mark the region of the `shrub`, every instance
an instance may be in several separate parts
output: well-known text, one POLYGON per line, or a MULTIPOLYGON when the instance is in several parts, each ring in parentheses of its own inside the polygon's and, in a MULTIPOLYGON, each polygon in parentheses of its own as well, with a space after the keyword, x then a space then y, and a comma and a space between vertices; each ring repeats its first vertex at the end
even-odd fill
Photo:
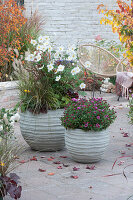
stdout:
POLYGON ((130 111, 129 112, 130 123, 133 124, 133 95, 132 93, 132 98, 129 102, 130 111))
POLYGON ((67 105, 64 112, 64 116, 61 118, 62 122, 62 126, 63 124, 65 128, 78 129, 82 129, 86 131, 92 130, 96 131, 100 131, 107 128, 114 120, 116 117, 116 115, 114 109, 110 109, 110 107, 108 103, 104 100, 101 98, 94 98, 87 100, 82 98, 77 100, 78 99, 73 98, 71 102, 67 105))

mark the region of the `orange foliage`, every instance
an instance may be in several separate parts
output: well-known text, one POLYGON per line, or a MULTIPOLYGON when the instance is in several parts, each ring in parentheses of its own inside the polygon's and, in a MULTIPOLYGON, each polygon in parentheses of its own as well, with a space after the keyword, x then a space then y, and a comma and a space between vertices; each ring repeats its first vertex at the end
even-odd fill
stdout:
POLYGON ((102 4, 98 6, 99 13, 103 13, 105 17, 101 19, 101 23, 102 25, 102 21, 106 26, 108 24, 112 26, 112 30, 114 34, 116 31, 119 35, 119 38, 122 43, 125 44, 126 52, 123 56, 127 57, 132 67, 133 65, 133 0, 131 0, 131 4, 129 4, 121 0, 117 0, 118 8, 117 10, 109 10, 102 4))
POLYGON ((18 49, 20 51, 22 47, 20 33, 21 35, 21 29, 23 26, 27 21, 28 20, 24 17, 22 12, 24 8, 18 6, 16 2, 13 0, 9 0, 4 3, 3 5, 1 1, 0 2, 0 72, 2 72, 3 71, 5 66, 9 65, 10 61, 11 63, 15 55, 14 49, 18 49))

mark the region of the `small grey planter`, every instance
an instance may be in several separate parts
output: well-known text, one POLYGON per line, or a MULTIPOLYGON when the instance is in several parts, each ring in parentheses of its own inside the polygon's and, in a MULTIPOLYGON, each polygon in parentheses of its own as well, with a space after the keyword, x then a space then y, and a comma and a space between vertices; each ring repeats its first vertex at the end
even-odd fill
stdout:
POLYGON ((65 137, 65 141, 66 147, 73 160, 83 163, 90 163, 97 162, 101 159, 103 155, 105 150, 109 143, 109 134, 107 129, 99 132, 89 131, 87 132, 80 129, 67 129, 66 132, 65 137))
POLYGON ((22 135, 25 140, 29 145, 32 149, 40 151, 55 151, 63 149, 63 148, 65 145, 65 130, 63 126, 62 127, 60 118, 62 114, 63 116, 63 109, 59 109, 55 110, 51 110, 46 114, 37 114, 35 115, 28 111, 25 112, 20 114, 20 127, 22 135))

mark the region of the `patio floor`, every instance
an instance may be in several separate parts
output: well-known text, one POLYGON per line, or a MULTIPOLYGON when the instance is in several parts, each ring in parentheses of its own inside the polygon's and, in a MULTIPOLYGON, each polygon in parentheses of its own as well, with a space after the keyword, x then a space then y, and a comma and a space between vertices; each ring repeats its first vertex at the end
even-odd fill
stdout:
MULTIPOLYGON (((26 149, 16 162, 22 161, 24 160, 28 162, 22 164, 17 168, 14 171, 20 176, 21 184, 23 188, 22 193, 21 200, 127 200, 133 193, 133 167, 132 165, 123 170, 128 165, 133 164, 133 159, 129 157, 121 158, 117 161, 113 170, 112 167, 113 163, 115 162, 116 158, 123 156, 133 156, 133 146, 127 146, 126 144, 133 143, 133 127, 128 123, 129 121, 127 116, 129 109, 127 106, 129 101, 123 98, 118 102, 115 94, 109 94, 103 93, 100 95, 97 91, 96 96, 100 96, 108 100, 112 107, 114 107, 117 113, 117 118, 113 124, 109 127, 110 137, 110 144, 103 158, 99 163, 89 164, 90 167, 95 165, 95 170, 86 169, 87 164, 82 164, 74 162, 70 157, 66 149, 56 152, 38 152, 31 150, 26 144, 26 149), (124 136, 123 132, 128 133, 129 137, 122 137, 124 136), (73 171, 73 167, 81 168, 77 171, 73 171), (59 161, 65 165, 61 164, 54 164, 55 161, 59 161), (34 155, 37 161, 33 160, 29 161, 34 155), (77 180, 71 177, 71 176, 78 176, 77 180), (47 170, 44 172, 40 172, 39 169, 47 170), (58 169, 58 166, 62 166, 62 169, 58 169), (54 173, 53 175, 48 174, 50 173, 54 173), (125 175, 124 177, 123 171, 124 170, 125 175)), ((19 124, 16 123, 15 128, 16 135, 20 135, 19 124)), ((88 97, 92 96, 88 91, 88 97)), ((24 142, 22 138, 21 137, 21 142, 24 142)), ((129 200, 133 200, 132 196, 129 200)), ((10 200, 10 197, 5 198, 10 200)))

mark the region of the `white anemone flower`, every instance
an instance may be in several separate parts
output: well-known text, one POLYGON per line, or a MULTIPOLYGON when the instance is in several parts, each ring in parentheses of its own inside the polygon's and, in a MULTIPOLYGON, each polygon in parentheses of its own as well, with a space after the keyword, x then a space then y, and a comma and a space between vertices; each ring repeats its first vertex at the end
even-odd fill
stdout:
POLYGON ((40 42, 38 43, 43 43, 44 41, 44 36, 39 36, 38 41, 40 42))
POLYGON ((42 45, 46 46, 49 46, 49 41, 47 41, 42 45))
POLYGON ((34 57, 35 59, 34 54, 29 54, 27 58, 25 59, 28 61, 34 61, 34 57))
POLYGON ((47 65, 48 71, 49 72, 54 68, 53 65, 47 65))
POLYGON ((59 58, 59 53, 57 51, 54 55, 55 60, 56 59, 59 58))
POLYGON ((81 71, 79 67, 76 67, 71 70, 72 75, 75 75, 81 71))
POLYGON ((50 37, 48 36, 44 36, 43 35, 44 41, 49 42, 50 41, 50 37))
POLYGON ((38 44, 36 49, 38 50, 42 50, 42 45, 38 44))
POLYGON ((35 40, 31 40, 31 43, 34 47, 37 43, 37 41, 35 40))
POLYGON ((45 45, 43 45, 41 49, 44 53, 47 49, 47 46, 45 45))
POLYGON ((61 78, 60 74, 58 77, 57 75, 55 81, 59 81, 61 78))
POLYGON ((20 120, 20 116, 19 113, 16 113, 14 116, 14 121, 18 122, 20 120))
POLYGON ((35 57, 37 61, 38 63, 41 59, 41 55, 39 54, 35 57))
POLYGON ((70 45, 72 46, 68 46, 68 52, 74 52, 76 48, 76 46, 74 45, 70 45))
POLYGON ((80 86, 81 89, 85 89, 86 85, 87 84, 81 83, 80 86))
POLYGON ((61 54, 63 52, 64 48, 65 47, 61 46, 59 48, 58 46, 58 50, 61 54))
POLYGON ((92 64, 91 63, 90 61, 86 61, 85 64, 85 68, 88 69, 90 68, 92 64))
POLYGON ((52 51, 52 47, 50 45, 48 48, 49 53, 50 52, 52 51))
POLYGON ((76 60, 77 57, 75 52, 74 52, 70 55, 72 59, 72 60, 76 60))
POLYGON ((57 70, 58 72, 62 72, 64 70, 65 66, 63 65, 59 65, 57 70))

